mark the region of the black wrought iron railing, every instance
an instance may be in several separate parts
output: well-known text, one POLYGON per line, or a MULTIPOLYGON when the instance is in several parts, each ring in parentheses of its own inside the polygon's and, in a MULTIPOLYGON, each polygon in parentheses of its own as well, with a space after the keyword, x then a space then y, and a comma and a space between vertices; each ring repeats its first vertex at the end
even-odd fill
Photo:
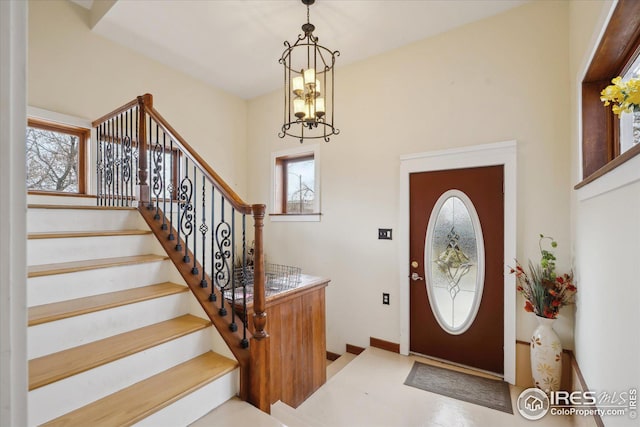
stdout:
POLYGON ((185 141, 153 107, 152 95, 146 94, 93 122, 96 133, 96 178, 97 203, 101 206, 136 206, 214 324, 241 364, 241 396, 265 411, 269 403, 268 388, 264 386, 268 376, 268 347, 265 329, 264 257, 262 247, 262 230, 265 206, 246 204, 185 141), (254 233, 247 228, 247 215, 254 218, 254 233), (253 309, 253 317, 248 316, 248 305, 253 309), (246 283, 245 277, 253 277, 252 283, 246 283))

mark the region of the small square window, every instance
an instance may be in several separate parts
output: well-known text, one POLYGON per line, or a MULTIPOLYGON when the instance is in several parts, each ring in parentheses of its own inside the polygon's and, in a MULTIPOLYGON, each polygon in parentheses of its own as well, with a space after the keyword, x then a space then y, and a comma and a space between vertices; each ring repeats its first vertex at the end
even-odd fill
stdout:
POLYGON ((294 219, 287 219, 305 221, 313 220, 307 216, 314 216, 319 217, 319 195, 319 153, 317 147, 301 148, 279 152, 272 155, 272 171, 273 181, 271 214, 275 216, 288 216, 294 219))
POLYGON ((281 213, 292 214, 309 214, 315 212, 314 200, 315 198, 315 187, 314 182, 315 178, 314 161, 313 155, 297 158, 282 158, 276 159, 282 168, 281 199, 281 213))

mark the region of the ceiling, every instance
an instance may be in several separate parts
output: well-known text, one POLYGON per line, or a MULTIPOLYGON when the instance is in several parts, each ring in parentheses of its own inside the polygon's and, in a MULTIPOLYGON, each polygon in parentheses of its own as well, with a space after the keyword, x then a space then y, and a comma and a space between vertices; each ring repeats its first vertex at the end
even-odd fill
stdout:
MULTIPOLYGON (((275 90, 282 85, 283 73, 278 61, 284 49, 284 40, 294 42, 306 20, 306 7, 298 0, 117 0, 95 25, 93 31, 105 37, 217 87, 246 99, 252 98, 275 90)), ((527 2, 529 0, 318 0, 310 8, 310 22, 317 26, 314 33, 325 47, 341 51, 336 66, 337 74, 340 67, 489 16, 494 15, 527 2)), ((71 0, 88 9, 96 8, 100 2, 89 0, 71 0)))

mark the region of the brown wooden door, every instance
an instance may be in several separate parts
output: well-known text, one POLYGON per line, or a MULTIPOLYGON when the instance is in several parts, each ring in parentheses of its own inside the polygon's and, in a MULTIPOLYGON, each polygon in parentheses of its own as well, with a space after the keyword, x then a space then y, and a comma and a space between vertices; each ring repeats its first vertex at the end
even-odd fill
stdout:
MULTIPOLYGON (((503 247, 504 221, 503 166, 483 167, 418 173, 410 174, 410 272, 413 276, 410 280, 410 351, 497 373, 503 374, 503 331, 504 319, 503 302, 504 270, 503 247), (456 189, 465 194, 475 209, 482 233, 484 246, 484 283, 482 292, 478 293, 479 305, 475 318, 464 332, 447 332, 441 325, 442 319, 434 314, 432 302, 442 313, 441 304, 432 293, 448 289, 444 286, 439 289, 431 288, 431 302, 427 290, 429 268, 440 268, 434 275, 445 271, 437 257, 430 255, 429 260, 425 260, 425 240, 427 236, 427 227, 435 205, 448 197, 442 197, 447 191, 456 189), (425 268, 425 262, 431 262, 431 267, 425 268)), ((456 243, 451 240, 439 259, 449 259, 448 254, 456 254, 456 243)), ((455 281, 454 277, 447 285, 451 295, 457 292, 450 287, 455 281)), ((459 261, 452 270, 460 272, 459 261)), ((446 239, 458 233, 454 229, 446 239)), ((479 258, 476 263, 468 261, 468 265, 481 263, 479 258)), ((427 249, 430 254, 438 252, 427 249)), ((441 292, 437 298, 444 298, 441 292)), ((481 269, 474 265, 472 269, 481 269)))

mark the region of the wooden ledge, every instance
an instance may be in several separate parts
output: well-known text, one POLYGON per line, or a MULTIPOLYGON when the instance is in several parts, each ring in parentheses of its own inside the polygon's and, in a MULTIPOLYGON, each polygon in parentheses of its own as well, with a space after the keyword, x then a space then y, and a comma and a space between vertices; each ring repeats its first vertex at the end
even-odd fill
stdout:
POLYGON ((33 326, 45 323, 95 312, 130 304, 180 293, 188 291, 188 287, 169 282, 157 284, 114 292, 69 300, 54 303, 35 306, 28 309, 28 326, 33 326))
POLYGON ((104 230, 100 231, 77 231, 55 232, 36 232, 28 233, 28 240, 44 239, 67 238, 94 237, 128 236, 139 235, 146 235, 151 234, 151 230, 104 230))
POLYGON ((82 427, 87 426, 98 427, 129 426, 134 424, 176 401, 182 397, 212 382, 218 378, 236 369, 238 363, 212 352, 204 354, 163 372, 60 417, 42 425, 50 427, 55 426, 65 427, 76 426, 82 427))
POLYGON ((104 268, 128 265, 152 262, 163 261, 170 257, 161 255, 150 254, 146 255, 142 255, 123 257, 109 258, 58 263, 28 266, 28 278, 68 273, 104 268))
POLYGON ((131 207, 108 206, 86 205, 88 206, 78 205, 67 205, 45 204, 28 204, 28 209, 62 209, 85 210, 136 210, 135 208, 131 207))
POLYGON ((179 317, 72 348, 34 359, 29 361, 29 390, 33 390, 63 379, 159 345, 205 328, 211 325, 210 321, 191 315, 186 315, 179 317))

